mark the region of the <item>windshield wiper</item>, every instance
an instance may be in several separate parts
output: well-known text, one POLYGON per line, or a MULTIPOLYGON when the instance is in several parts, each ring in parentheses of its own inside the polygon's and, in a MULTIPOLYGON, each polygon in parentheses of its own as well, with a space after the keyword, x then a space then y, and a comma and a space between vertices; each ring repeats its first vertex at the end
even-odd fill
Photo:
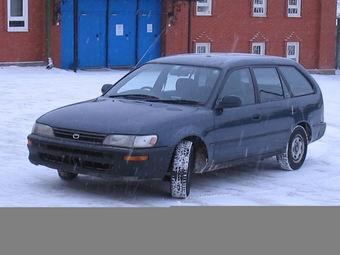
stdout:
POLYGON ((112 98, 121 97, 125 98, 134 99, 158 99, 156 100, 160 99, 158 97, 144 94, 127 94, 123 95, 112 95, 108 97, 112 98))
POLYGON ((144 94, 126 94, 121 95, 117 94, 119 95, 112 95, 108 97, 113 98, 118 98, 123 97, 121 98, 136 99, 144 99, 149 102, 159 102, 175 104, 187 104, 204 105, 204 103, 195 101, 193 100, 175 99, 161 99, 155 96, 148 95, 144 94))
POLYGON ((201 102, 199 102, 191 100, 176 99, 168 100, 160 100, 162 99, 156 101, 161 102, 167 103, 180 104, 190 104, 201 105, 205 105, 201 102))

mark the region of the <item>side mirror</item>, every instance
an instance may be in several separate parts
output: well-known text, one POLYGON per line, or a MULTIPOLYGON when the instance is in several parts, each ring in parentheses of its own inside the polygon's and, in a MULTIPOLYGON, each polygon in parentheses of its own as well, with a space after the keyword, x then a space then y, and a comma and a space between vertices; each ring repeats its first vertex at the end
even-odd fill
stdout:
POLYGON ((217 108, 232 108, 239 107, 242 103, 242 101, 240 97, 236 96, 226 96, 221 99, 221 100, 217 102, 217 108))
POLYGON ((101 91, 103 94, 107 92, 113 85, 111 84, 104 84, 101 89, 101 91))

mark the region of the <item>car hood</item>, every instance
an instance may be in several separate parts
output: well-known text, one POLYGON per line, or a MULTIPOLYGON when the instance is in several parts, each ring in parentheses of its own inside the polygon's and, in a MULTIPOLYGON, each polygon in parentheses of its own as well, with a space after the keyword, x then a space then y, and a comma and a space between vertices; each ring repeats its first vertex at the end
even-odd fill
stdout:
POLYGON ((139 100, 117 99, 99 97, 99 98, 70 105, 56 109, 45 114, 38 119, 37 122, 64 129, 77 130, 107 134, 112 133, 139 134, 159 131, 160 126, 170 128, 183 122, 188 123, 188 118, 192 118, 192 113, 198 110, 198 106, 186 105, 176 105, 157 102, 150 102, 139 100))

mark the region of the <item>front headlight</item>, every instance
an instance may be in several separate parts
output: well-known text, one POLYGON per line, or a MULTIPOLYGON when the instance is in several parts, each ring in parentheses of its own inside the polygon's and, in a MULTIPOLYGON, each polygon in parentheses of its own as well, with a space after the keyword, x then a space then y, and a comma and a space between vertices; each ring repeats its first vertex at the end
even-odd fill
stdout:
POLYGON ((55 137, 54 134, 53 130, 50 126, 38 123, 35 123, 33 127, 32 128, 32 133, 35 134, 43 136, 51 137, 55 137))
POLYGON ((156 135, 134 136, 136 135, 109 135, 104 139, 103 144, 107 145, 120 147, 135 148, 147 148, 155 146, 157 139, 158 139, 156 135))

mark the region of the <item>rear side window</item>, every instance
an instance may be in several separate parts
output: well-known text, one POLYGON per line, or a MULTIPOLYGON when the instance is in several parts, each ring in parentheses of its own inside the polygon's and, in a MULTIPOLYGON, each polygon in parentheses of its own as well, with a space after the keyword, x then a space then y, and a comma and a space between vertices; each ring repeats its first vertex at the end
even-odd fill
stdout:
POLYGON ((279 67, 280 70, 283 74, 290 88, 293 95, 294 96, 299 96, 313 93, 314 91, 313 87, 310 83, 295 67, 286 66, 283 66, 279 67))
POLYGON ((282 85, 280 77, 275 67, 264 67, 262 68, 253 68, 254 75, 256 80, 260 99, 260 102, 268 102, 280 100, 285 98, 285 91, 283 85, 282 85))

